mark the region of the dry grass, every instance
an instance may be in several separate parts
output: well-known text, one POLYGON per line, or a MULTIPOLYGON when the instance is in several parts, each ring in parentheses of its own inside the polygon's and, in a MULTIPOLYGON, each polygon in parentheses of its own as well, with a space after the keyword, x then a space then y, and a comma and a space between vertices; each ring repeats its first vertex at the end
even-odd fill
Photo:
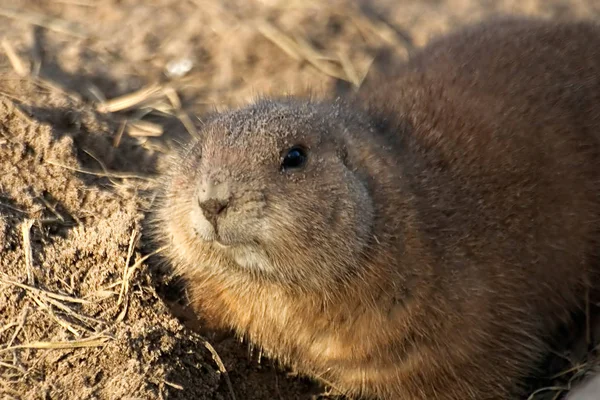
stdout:
MULTIPOLYGON (((129 265, 133 256, 133 250, 140 238, 140 233, 134 230, 131 235, 130 245, 121 280, 115 282, 107 288, 120 287, 118 293, 108 290, 103 290, 101 295, 95 300, 84 299, 47 290, 36 285, 36 280, 33 271, 31 242, 29 238, 29 232, 35 221, 28 218, 22 225, 23 241, 23 250, 25 254, 25 267, 28 284, 18 282, 0 274, 0 285, 13 286, 22 289, 34 305, 41 311, 76 338, 72 340, 54 341, 23 341, 19 344, 14 344, 27 321, 31 305, 24 307, 17 321, 11 321, 0 328, 0 333, 10 330, 14 330, 10 340, 4 345, 0 345, 0 357, 24 349, 47 350, 73 349, 85 347, 98 347, 106 345, 112 338, 111 334, 126 317, 130 296, 130 286, 135 274, 147 259, 165 249, 161 248, 136 260, 133 264, 129 265), (111 296, 117 296, 116 307, 117 311, 111 320, 101 320, 91 316, 83 314, 70 305, 90 304, 96 301, 101 301, 111 296)), ((0 358, 0 366, 13 369, 24 375, 28 372, 27 368, 22 367, 15 357, 4 359, 0 358)))
MULTIPOLYGON (((414 47, 412 40, 401 35, 386 22, 364 13, 360 9, 345 2, 289 1, 277 3, 260 11, 234 12, 221 2, 195 0, 199 9, 211 22, 206 40, 216 48, 212 55, 219 68, 214 75, 190 75, 170 80, 155 76, 142 87, 111 98, 99 87, 90 85, 88 91, 96 101, 95 109, 113 122, 118 128, 113 138, 113 146, 118 149, 125 136, 137 139, 139 146, 152 150, 159 148, 151 139, 165 135, 164 120, 176 118, 193 138, 198 136, 196 126, 183 103, 187 93, 198 85, 211 86, 211 96, 203 96, 200 101, 211 104, 230 99, 236 94, 222 95, 216 82, 229 82, 238 72, 233 67, 236 55, 242 60, 251 51, 247 48, 229 48, 216 45, 238 40, 249 46, 260 36, 272 43, 279 52, 289 58, 292 72, 299 65, 308 64, 322 81, 343 80, 356 88, 360 87, 373 61, 373 56, 366 53, 352 55, 347 46, 319 48, 300 23, 293 26, 274 22, 273 14, 299 15, 297 21, 303 21, 304 9, 320 9, 319 18, 338 16, 359 33, 365 43, 374 43, 391 48, 399 55, 407 58, 414 47), (249 38, 247 43, 235 35, 239 32, 249 38)), ((115 330, 126 320, 132 294, 131 287, 137 273, 143 270, 148 259, 164 249, 134 259, 134 250, 141 239, 141 232, 132 230, 121 277, 88 297, 82 298, 47 290, 37 278, 30 232, 35 223, 49 222, 27 218, 21 226, 24 261, 23 276, 0 276, 0 286, 20 289, 27 300, 20 314, 0 326, 0 333, 12 332, 9 342, 0 345, 0 366, 9 369, 18 375, 26 375, 33 364, 23 365, 19 360, 18 351, 27 349, 43 351, 109 346, 115 330), (40 312, 59 326, 69 340, 30 340, 22 334, 33 311, 40 312), (80 306, 112 300, 112 312, 98 317, 85 314, 80 306)), ((59 93, 78 102, 82 102, 83 94, 39 74, 43 61, 38 51, 32 51, 25 55, 8 39, 3 39, 0 43, 10 65, 18 77, 31 80, 43 90, 59 93)), ((69 40, 98 39, 91 31, 70 21, 31 11, 0 7, 0 15, 56 32, 69 40)), ((129 180, 155 183, 154 178, 143 174, 111 170, 93 151, 85 150, 98 164, 100 170, 69 166, 52 159, 44 160, 47 164, 79 173, 108 178, 115 187, 129 180)), ((591 370, 593 361, 574 365, 554 377, 568 383, 539 389, 528 398, 534 400, 551 393, 556 399, 591 370)), ((235 391, 224 363, 213 345, 206 340, 204 344, 225 380, 231 400, 236 400, 235 391)), ((95 2, 80 0, 59 0, 55 2, 90 8, 98 6, 95 2)), ((112 49, 96 45, 95 49, 98 60, 111 59, 112 49)), ((1 203, 0 206, 19 211, 28 216, 29 211, 1 203)), ((50 205, 46 204, 60 222, 66 219, 50 205)), ((166 385, 182 390, 181 385, 163 380, 166 385)), ((240 78, 250 80, 254 77, 242 71, 240 78)), ((27 99, 7 93, 25 104, 27 99)))
POLYGON ((5 7, 0 7, 0 15, 10 18, 13 18, 30 24, 39 26, 57 32, 65 34, 82 39, 86 38, 90 35, 80 26, 73 22, 54 17, 44 14, 23 10, 5 7))
POLYGON ((209 350, 212 355, 213 359, 217 365, 219 370, 223 375, 226 381, 227 386, 230 394, 231 400, 236 400, 236 398, 232 384, 227 371, 219 355, 215 349, 209 341, 204 340, 205 347, 209 350))
MULTIPOLYGON (((13 345, 26 323, 29 312, 29 306, 24 307, 18 322, 10 322, 0 329, 2 331, 14 328, 14 332, 9 342, 0 347, 0 355, 10 353, 20 349, 69 349, 83 347, 94 347, 104 345, 111 337, 99 332, 95 327, 104 326, 104 322, 90 316, 83 315, 67 304, 85 304, 89 301, 58 293, 52 292, 36 286, 36 282, 32 258, 33 252, 31 247, 30 230, 35 221, 27 218, 22 225, 23 245, 23 251, 25 255, 25 267, 28 284, 18 282, 6 277, 0 276, 0 284, 8 286, 14 286, 24 290, 29 299, 37 305, 38 309, 47 314, 50 318, 78 339, 63 341, 24 341, 20 344, 13 345), (82 334, 83 331, 90 333, 87 337, 82 334)), ((27 373, 27 369, 17 364, 16 354, 12 359, 0 360, 2 366, 12 368, 23 373, 27 373)))

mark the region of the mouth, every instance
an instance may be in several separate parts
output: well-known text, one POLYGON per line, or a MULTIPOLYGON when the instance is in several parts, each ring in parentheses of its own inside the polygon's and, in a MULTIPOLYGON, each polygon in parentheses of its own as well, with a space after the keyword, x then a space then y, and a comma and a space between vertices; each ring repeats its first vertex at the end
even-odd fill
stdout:
POLYGON ((192 226, 193 235, 198 240, 218 250, 226 251, 230 252, 248 247, 260 247, 260 241, 251 237, 245 237, 235 232, 228 231, 226 232, 221 232, 217 230, 211 225, 207 223, 204 223, 204 220, 200 220, 192 226))
POLYGON ((234 246, 230 244, 225 244, 221 242, 217 239, 216 239, 212 241, 212 243, 216 248, 221 249, 230 249, 234 246))

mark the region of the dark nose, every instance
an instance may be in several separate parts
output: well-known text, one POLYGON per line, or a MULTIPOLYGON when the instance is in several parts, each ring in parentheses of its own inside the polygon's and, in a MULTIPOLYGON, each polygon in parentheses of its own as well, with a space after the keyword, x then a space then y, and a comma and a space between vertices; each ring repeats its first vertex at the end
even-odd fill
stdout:
POLYGON ((229 199, 218 199, 212 198, 204 201, 199 201, 199 205, 206 219, 216 228, 216 223, 217 217, 225 211, 229 204, 229 199))

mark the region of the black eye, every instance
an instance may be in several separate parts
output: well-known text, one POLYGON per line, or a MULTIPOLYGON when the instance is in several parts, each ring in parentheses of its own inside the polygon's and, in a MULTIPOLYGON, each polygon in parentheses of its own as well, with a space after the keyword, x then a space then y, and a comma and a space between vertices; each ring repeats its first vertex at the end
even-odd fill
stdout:
POLYGON ((299 146, 295 146, 288 150, 284 157, 282 161, 282 165, 281 166, 283 170, 297 169, 302 167, 305 165, 307 157, 306 150, 299 146))

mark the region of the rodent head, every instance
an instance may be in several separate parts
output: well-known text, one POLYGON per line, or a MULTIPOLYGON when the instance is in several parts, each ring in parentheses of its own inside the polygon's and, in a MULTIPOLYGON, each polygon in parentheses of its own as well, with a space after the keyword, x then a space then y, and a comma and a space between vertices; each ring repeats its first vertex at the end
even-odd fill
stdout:
POLYGON ((352 149, 352 135, 369 127, 336 103, 317 103, 287 99, 283 100, 263 100, 245 108, 216 115, 205 121, 198 136, 175 158, 165 185, 163 202, 158 212, 162 233, 169 247, 169 256, 185 275, 200 271, 222 274, 245 274, 249 277, 268 280, 304 289, 321 288, 343 282, 355 273, 372 237, 374 210, 366 176, 360 167, 363 151, 352 149))

